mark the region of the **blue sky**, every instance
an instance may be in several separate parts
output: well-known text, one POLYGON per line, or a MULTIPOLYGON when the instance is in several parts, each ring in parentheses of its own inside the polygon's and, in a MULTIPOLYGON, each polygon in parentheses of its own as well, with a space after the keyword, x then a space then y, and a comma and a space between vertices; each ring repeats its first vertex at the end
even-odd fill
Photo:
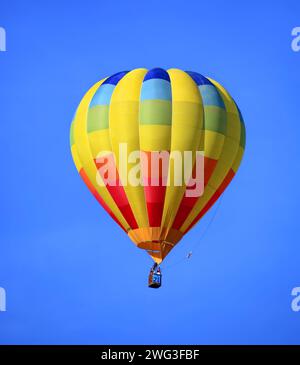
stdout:
POLYGON ((0 52, 0 100, 1 120, 0 149, 1 157, 0 284, 7 292, 7 312, 0 312, 0 344, 291 344, 300 343, 300 312, 291 311, 291 289, 300 285, 299 261, 300 255, 298 214, 300 165, 298 159, 300 126, 299 122, 300 54, 291 50, 291 30, 300 24, 300 5, 298 1, 273 2, 197 1, 122 1, 46 2, 41 5, 34 1, 11 1, 0 4, 0 25, 7 30, 7 52, 0 52), (239 105, 246 123, 247 143, 243 163, 235 179, 225 193, 214 220, 206 234, 202 235, 215 212, 215 208, 189 233, 165 261, 163 273, 163 287, 158 290, 148 289, 146 283, 151 260, 142 250, 138 250, 91 196, 76 172, 69 149, 69 129, 73 114, 84 92, 98 80, 122 70, 138 67, 174 67, 196 71, 216 79, 229 90, 239 105), (190 260, 181 260, 192 248, 194 253, 190 260))

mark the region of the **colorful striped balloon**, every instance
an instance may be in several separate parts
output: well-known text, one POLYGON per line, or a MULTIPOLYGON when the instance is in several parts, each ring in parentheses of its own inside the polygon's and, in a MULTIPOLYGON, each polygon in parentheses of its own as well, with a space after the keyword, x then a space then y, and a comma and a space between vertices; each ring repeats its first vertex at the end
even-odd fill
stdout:
MULTIPOLYGON (((195 72, 187 72, 177 69, 164 70, 159 68, 150 70, 138 69, 127 72, 121 72, 98 82, 85 94, 77 110, 71 126, 70 139, 72 155, 78 171, 87 186, 98 201, 138 247, 146 250, 156 263, 160 263, 180 240, 201 218, 217 200, 232 180, 241 162, 245 146, 245 127, 240 111, 229 93, 218 83, 195 72), (204 151, 204 193, 197 197, 190 197, 185 194, 187 188, 185 184, 178 186, 172 183, 166 187, 162 182, 162 173, 158 172, 159 182, 158 186, 150 186, 151 172, 141 159, 141 179, 146 183, 135 186, 123 183, 118 166, 128 170, 132 167, 132 162, 128 162, 127 158, 132 151, 142 151, 151 161, 151 152, 168 151, 204 151), (100 165, 97 159, 98 154, 107 158, 114 156, 115 181, 110 181, 109 186, 98 183, 100 165), (119 146, 126 143, 127 147, 127 157, 119 153, 119 146)), ((168 171, 169 176, 175 176, 174 167, 169 160, 168 171)))

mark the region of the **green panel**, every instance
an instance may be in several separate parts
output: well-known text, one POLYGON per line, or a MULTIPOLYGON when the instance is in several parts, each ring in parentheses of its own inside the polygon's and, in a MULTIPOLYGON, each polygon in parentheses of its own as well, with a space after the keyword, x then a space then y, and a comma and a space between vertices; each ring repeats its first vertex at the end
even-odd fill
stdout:
POLYGON ((96 105, 88 109, 87 130, 88 133, 91 132, 103 129, 107 129, 109 124, 109 105, 96 105))
POLYGON ((151 124, 168 125, 172 125, 172 102, 165 100, 145 100, 140 103, 140 124, 151 124))
POLYGON ((225 135, 226 129, 226 111, 223 109, 219 107, 215 106, 205 106, 204 109, 204 128, 205 130, 209 130, 220 133, 224 135, 225 135))
POLYGON ((241 125, 241 131, 240 142, 241 148, 242 146, 245 150, 246 136, 245 125, 243 119, 240 119, 241 125))

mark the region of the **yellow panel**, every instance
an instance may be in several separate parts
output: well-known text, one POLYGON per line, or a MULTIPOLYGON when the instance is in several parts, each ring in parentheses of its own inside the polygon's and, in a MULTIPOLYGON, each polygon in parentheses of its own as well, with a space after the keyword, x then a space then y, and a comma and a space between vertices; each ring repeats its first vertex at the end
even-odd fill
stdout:
POLYGON ((170 151, 170 143, 171 125, 140 125, 139 129, 140 139, 140 146, 141 150, 146 151, 170 151))
POLYGON ((109 135, 109 130, 107 129, 101 129, 103 130, 99 130, 92 132, 88 133, 88 136, 91 148, 93 158, 96 159, 96 158, 100 152, 105 151, 110 151, 111 153, 111 145, 109 135))
POLYGON ((172 101, 181 101, 194 103, 202 105, 202 98, 199 92, 198 86, 196 84, 193 80, 188 74, 183 71, 179 69, 169 69, 167 71, 170 77, 172 90, 172 101), (173 91, 173 82, 177 83, 173 91))
MULTIPOLYGON (((184 232, 187 228, 198 215, 224 180, 231 167, 232 167, 236 158, 238 152, 241 132, 241 126, 237 109, 233 100, 229 94, 223 87, 213 80, 209 80, 217 87, 224 102, 226 110, 226 135, 221 153, 218 159, 218 162, 208 183, 205 187, 204 194, 198 200, 193 209, 179 230, 184 232)), ((207 131, 205 131, 206 136, 207 131)))
POLYGON ((87 124, 87 116, 89 104, 93 96, 98 88, 104 80, 101 80, 92 87, 85 95, 81 101, 79 106, 77 110, 74 122, 74 138, 79 158, 86 173, 89 179, 104 201, 113 213, 123 226, 127 229, 130 227, 122 215, 114 201, 105 186, 99 186, 96 179, 97 175, 97 170, 94 162, 89 143, 86 126, 87 124))
MULTIPOLYGON (((189 75, 182 71, 176 69, 172 69, 168 71, 171 80, 172 96, 172 120, 171 143, 171 152, 176 151, 180 151, 182 156, 185 151, 197 151, 200 143, 203 125, 203 110, 202 99, 197 86, 189 75)), ((169 181, 170 185, 166 188, 166 193, 163 214, 161 226, 170 229, 177 213, 181 201, 186 189, 184 182, 181 186, 175 186, 174 181, 174 177, 176 173, 173 162, 169 164, 169 181)))
POLYGON ((78 156, 77 149, 75 144, 74 143, 71 147, 71 152, 73 159, 75 165, 78 172, 81 170, 82 166, 78 156))
POLYGON ((222 151, 225 138, 223 134, 216 132, 208 130, 205 130, 204 134, 203 132, 204 138, 204 142, 205 148, 204 153, 205 151, 205 157, 207 157, 216 160, 218 159, 222 151))
POLYGON ((144 77, 147 72, 147 69, 135 69, 124 76, 118 83, 115 88, 111 98, 109 117, 109 128, 112 150, 116 155, 117 166, 121 166, 128 171, 119 171, 120 178, 124 185, 124 189, 130 205, 139 227, 143 227, 148 226, 148 217, 145 200, 143 186, 134 186, 124 181, 127 177, 127 172, 138 163, 125 163, 124 159, 129 156, 130 152, 140 150, 139 137, 139 114, 140 92, 141 87, 144 77), (121 143, 127 143, 127 156, 123 154, 119 154, 119 148, 121 143))
POLYGON ((240 145, 236 158, 232 167, 233 171, 236 173, 239 167, 244 153, 244 150, 240 145))
POLYGON ((226 137, 226 138, 222 152, 220 158, 219 158, 215 169, 209 181, 209 184, 216 189, 218 188, 223 181, 233 164, 237 154, 239 146, 238 142, 235 141, 230 138, 226 137))

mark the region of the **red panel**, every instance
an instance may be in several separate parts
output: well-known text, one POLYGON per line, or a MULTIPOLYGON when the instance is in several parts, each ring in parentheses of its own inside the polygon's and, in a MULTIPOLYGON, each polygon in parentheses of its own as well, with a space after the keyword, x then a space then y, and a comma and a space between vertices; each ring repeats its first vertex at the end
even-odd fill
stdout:
MULTIPOLYGON (((161 221, 164 207, 165 194, 166 190, 166 175, 168 171, 167 170, 164 179, 163 176, 163 165, 161 161, 159 161, 158 170, 152 172, 151 165, 154 156, 158 157, 158 152, 142 152, 141 159, 141 169, 144 187, 144 191, 148 215, 149 225, 151 227, 158 227, 161 225, 161 221), (157 184, 157 186, 152 186, 152 184, 154 177, 157 184)), ((169 165, 169 155, 166 161, 169 165)))
POLYGON ((166 186, 159 186, 155 187, 149 186, 144 186, 145 197, 146 201, 148 215, 149 223, 150 227, 159 227, 161 223, 162 215, 164 207, 164 200, 165 196, 166 186))
MULTIPOLYGON (((201 197, 189 197, 185 195, 184 195, 173 223, 172 228, 179 230, 182 225, 187 218, 190 213, 197 202, 201 197)), ((207 157, 204 157, 204 189, 216 166, 217 162, 217 160, 211 159, 207 157)), ((195 172, 193 169, 193 176, 195 172)))
MULTIPOLYGON (((115 179, 114 181, 112 178, 106 186, 107 189, 113 199, 121 212, 123 216, 131 228, 134 229, 138 228, 138 225, 136 221, 130 205, 125 192, 124 188, 120 179, 116 165, 114 164, 110 167, 114 169, 115 179)), ((100 167, 106 163, 109 157, 105 158, 101 164, 96 160, 94 160, 96 166, 98 171, 100 167)), ((107 176, 103 176, 106 174, 101 174, 101 178, 107 178, 107 176)))
POLYGON ((218 161, 207 157, 204 157, 204 185, 206 186, 216 166, 218 161))
POLYGON ((106 211, 116 222, 125 232, 127 232, 125 228, 119 221, 107 205, 94 187, 90 181, 88 177, 83 168, 78 172, 83 180, 93 195, 97 200, 100 204, 106 211))

